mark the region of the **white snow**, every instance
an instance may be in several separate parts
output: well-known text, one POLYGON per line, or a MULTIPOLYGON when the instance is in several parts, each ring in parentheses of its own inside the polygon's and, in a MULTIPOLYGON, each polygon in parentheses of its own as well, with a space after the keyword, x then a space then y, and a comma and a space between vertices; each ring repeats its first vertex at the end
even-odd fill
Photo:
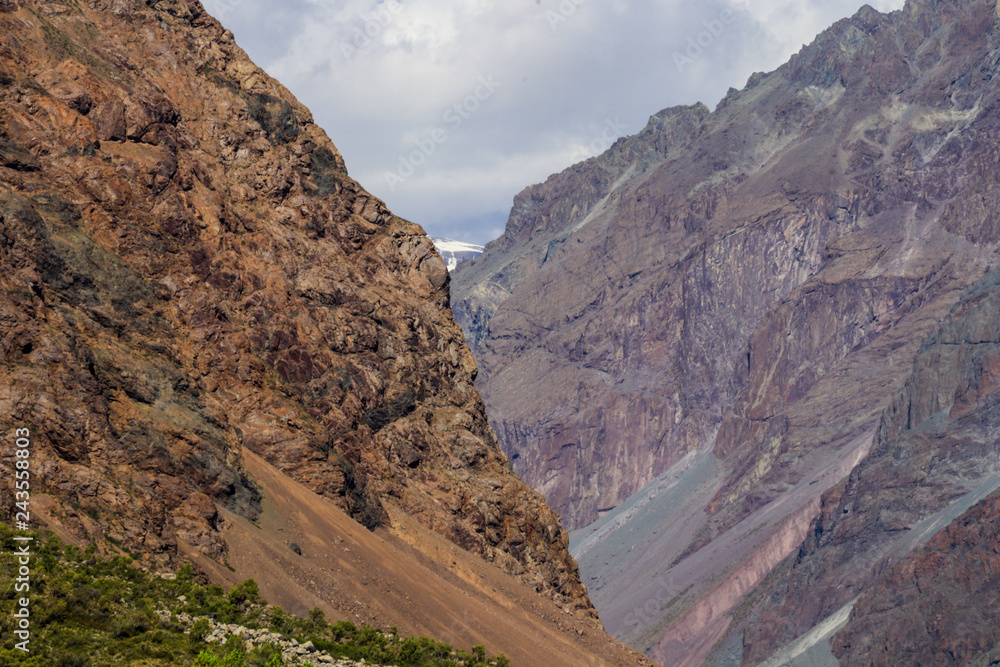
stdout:
POLYGON ((449 272, 454 270, 461 261, 472 259, 482 254, 484 250, 483 246, 473 244, 459 241, 443 237, 430 237, 430 238, 446 263, 449 272))
POLYGON ((477 245, 442 237, 430 237, 432 241, 441 253, 449 252, 450 253, 461 253, 466 252, 480 254, 484 251, 484 246, 477 245))

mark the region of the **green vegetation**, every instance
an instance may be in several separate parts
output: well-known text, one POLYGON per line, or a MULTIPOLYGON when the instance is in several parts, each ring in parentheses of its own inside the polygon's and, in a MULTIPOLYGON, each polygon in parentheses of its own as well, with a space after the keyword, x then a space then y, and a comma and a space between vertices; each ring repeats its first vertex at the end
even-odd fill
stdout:
POLYGON ((288 102, 264 93, 254 93, 250 94, 241 94, 248 106, 248 110, 252 119, 258 122, 272 144, 282 144, 294 141, 300 132, 298 121, 291 106, 288 102))
POLYGON ((340 190, 342 177, 338 169, 336 157, 331 150, 325 147, 314 150, 310 157, 312 179, 317 188, 317 194, 324 196, 335 194, 340 190))
POLYGON ((228 590, 198 582, 191 564, 184 563, 171 581, 137 569, 128 557, 101 558, 93 545, 84 550, 63 544, 56 538, 35 534, 30 565, 30 654, 14 648, 15 607, 25 593, 15 591, 16 560, 14 534, 10 527, 0 523, 0 634, 5 639, 0 648, 0 665, 12 667, 84 667, 192 665, 196 667, 282 667, 280 647, 269 643, 247 650, 243 641, 231 635, 225 644, 210 644, 205 641, 212 629, 209 620, 267 630, 301 642, 312 641, 317 648, 338 657, 403 667, 502 667, 510 665, 505 656, 489 658, 481 645, 468 652, 422 637, 400 637, 395 627, 385 631, 344 621, 329 623, 320 609, 313 609, 307 618, 296 617, 261 600, 256 582, 250 579, 228 590), (197 619, 187 629, 180 619, 181 613, 197 619))

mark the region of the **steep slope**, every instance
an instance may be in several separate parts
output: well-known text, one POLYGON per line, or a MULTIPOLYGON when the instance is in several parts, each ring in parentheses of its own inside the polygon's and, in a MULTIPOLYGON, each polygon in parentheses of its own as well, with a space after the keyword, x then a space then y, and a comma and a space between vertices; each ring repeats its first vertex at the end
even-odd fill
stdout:
POLYGON ((965 664, 1000 641, 989 639, 995 610, 988 597, 995 594, 995 543, 989 539, 996 490, 1000 485, 1000 452, 995 441, 1000 430, 1000 374, 1000 272, 994 271, 967 292, 938 331, 923 342, 908 382, 883 415, 871 453, 846 479, 823 497, 821 512, 787 570, 778 578, 758 617, 750 623, 744 637, 744 664, 753 664, 845 606, 853 608, 844 630, 833 638, 834 650, 851 664, 899 664, 901 655, 913 655, 912 664, 965 664), (983 521, 978 535, 970 537, 969 522, 978 515, 983 521), (892 568, 888 566, 929 539, 927 545, 892 568))
POLYGON ((302 617, 315 605, 325 610, 328 618, 349 620, 385 628, 395 624, 403 634, 420 633, 463 648, 483 643, 492 654, 503 652, 514 664, 577 667, 584 665, 654 665, 604 633, 588 619, 570 616, 551 600, 423 526, 399 508, 389 504, 391 531, 368 532, 339 509, 289 478, 251 452, 246 457, 247 467, 264 492, 263 513, 256 524, 229 513, 222 535, 231 546, 230 569, 198 553, 188 554, 217 580, 231 584, 253 577, 265 598, 302 617))
POLYGON ((726 418, 727 406, 740 419, 769 411, 770 395, 799 398, 851 350, 869 343, 925 299, 907 301, 916 293, 938 296, 954 272, 962 285, 982 274, 995 240, 994 184, 965 177, 991 156, 989 146, 976 141, 991 120, 983 95, 995 65, 983 36, 993 17, 986 4, 975 2, 976 11, 959 26, 930 30, 926 8, 915 4, 895 21, 869 9, 831 29, 778 72, 753 77, 744 92, 733 91, 710 116, 703 107, 672 109, 657 114, 643 132, 517 196, 507 231, 481 257, 455 274, 455 309, 482 364, 480 384, 502 443, 516 467, 575 528, 596 519, 600 509, 613 507, 726 424, 726 438, 745 426, 726 418), (834 300, 826 319, 847 318, 849 339, 831 340, 821 366, 803 369, 814 349, 796 349, 777 378, 788 386, 772 387, 752 354, 768 363, 776 351, 758 346, 778 344, 766 327, 796 326, 815 309, 798 295, 812 293, 815 302, 834 300), (518 391, 540 381, 543 391, 518 391), (964 227, 970 215, 983 223, 964 227))
MULTIPOLYGON (((2 432, 28 427, 33 435, 32 485, 37 519, 79 540, 95 539, 136 553, 155 566, 173 565, 187 545, 220 563, 236 557, 224 534, 230 515, 251 521, 261 514, 261 488, 244 467, 247 452, 256 453, 287 476, 335 503, 368 528, 390 527, 388 505, 593 622, 594 614, 558 520, 540 496, 517 479, 495 441, 474 385, 475 363, 448 308, 448 272, 421 228, 395 216, 348 176, 340 154, 303 106, 248 59, 225 30, 193 0, 40 1, 0 1, 0 381, 2 432)), ((12 510, 12 473, 1 479, 3 512, 12 510)), ((3 469, 13 470, 13 452, 4 448, 3 469)))
POLYGON ((836 636, 834 651, 845 665, 940 664, 968 664, 991 665, 1000 660, 1000 582, 996 545, 1000 539, 1000 495, 995 493, 971 509, 931 540, 923 550, 908 557, 885 574, 865 593, 854 607, 848 628, 836 636), (928 609, 935 610, 932 618, 927 613, 928 609))
MULTIPOLYGON (((693 449, 712 427, 700 414, 680 414, 676 393, 649 379, 657 376, 642 342, 647 320, 668 322, 672 298, 653 298, 661 286, 632 268, 662 263, 658 255, 668 251, 660 241, 649 243, 656 230, 609 230, 620 201, 630 202, 625 192, 653 166, 691 138, 709 111, 700 106, 662 111, 637 137, 619 141, 603 156, 587 161, 517 195, 505 235, 488 245, 482 258, 463 264, 455 273, 453 308, 480 363, 479 387, 490 406, 491 423, 520 476, 542 492, 571 528, 591 521, 601 508, 612 507, 648 481, 650 472, 677 458, 673 451, 653 451, 669 430, 693 449)), ((649 345, 661 349, 680 333, 666 327, 649 345)))
MULTIPOLYGON (((745 651, 737 636, 747 629, 746 665, 764 659, 842 607, 804 583, 759 624, 742 625, 782 573, 774 572, 812 533, 812 521, 830 501, 820 499, 881 443, 880 417, 905 385, 922 344, 970 286, 997 264, 1000 154, 997 150, 1000 54, 996 4, 991 0, 911 0, 904 10, 885 16, 868 7, 830 28, 776 72, 752 76, 744 91, 732 90, 713 113, 697 106, 661 111, 640 134, 518 196, 505 235, 454 274, 455 310, 483 370, 478 381, 500 440, 519 473, 546 497, 575 533, 574 550, 608 629, 666 664, 701 664, 713 650, 718 661, 745 651)), ((830 584, 845 572, 829 567, 830 584)))

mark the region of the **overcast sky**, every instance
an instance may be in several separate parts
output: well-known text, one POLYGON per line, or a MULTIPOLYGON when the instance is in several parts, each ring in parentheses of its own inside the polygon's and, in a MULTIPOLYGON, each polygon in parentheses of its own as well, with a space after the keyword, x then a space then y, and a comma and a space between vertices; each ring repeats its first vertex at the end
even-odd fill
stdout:
MULTIPOLYGON (((606 148, 615 137, 639 132, 651 115, 666 107, 702 101, 713 109, 730 87, 742 88, 752 72, 774 70, 825 28, 863 6, 858 0, 384 0, 203 0, 206 7, 227 26, 250 56, 305 103, 342 152, 351 175, 387 203, 396 214, 420 223, 431 234, 482 243, 501 235, 515 193, 606 148)), ((871 0, 880 12, 902 8, 904 0, 871 0)))

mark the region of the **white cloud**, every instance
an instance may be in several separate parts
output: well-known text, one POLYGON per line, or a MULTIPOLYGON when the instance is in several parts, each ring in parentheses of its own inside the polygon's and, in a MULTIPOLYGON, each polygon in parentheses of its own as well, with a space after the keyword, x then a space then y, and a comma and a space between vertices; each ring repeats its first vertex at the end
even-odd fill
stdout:
MULTIPOLYGON (((398 213, 437 233, 435 226, 448 221, 450 235, 483 242, 496 232, 496 211, 507 209, 518 190, 570 165, 600 135, 608 120, 620 119, 630 134, 639 131, 650 116, 666 106, 703 101, 713 106, 730 86, 742 87, 751 72, 774 69, 827 26, 861 7, 860 0, 708 0, 696 3, 679 0, 392 0, 289 0, 279 12, 263 0, 246 0, 223 20, 251 56, 307 104, 341 150, 353 175, 398 213), (406 181, 390 190, 383 176, 437 129, 447 131, 447 137, 406 181), (718 25, 723 10, 732 11, 732 18, 691 65, 679 69, 674 56, 689 47, 688 38, 718 25), (501 84, 455 127, 444 118, 450 108, 475 94, 483 76, 501 84), (457 235, 463 218, 470 224, 457 235)), ((901 7, 904 0, 871 0, 883 12, 901 7)))

